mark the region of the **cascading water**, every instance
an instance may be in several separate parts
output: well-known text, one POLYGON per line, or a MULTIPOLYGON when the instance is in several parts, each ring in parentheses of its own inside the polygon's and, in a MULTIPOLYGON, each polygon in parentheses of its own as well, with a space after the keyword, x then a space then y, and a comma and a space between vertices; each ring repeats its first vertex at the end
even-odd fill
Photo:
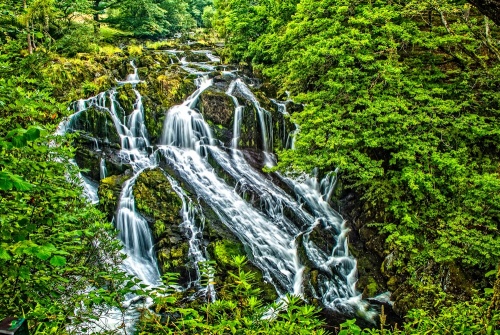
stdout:
MULTIPOLYGON (((193 109, 193 103, 201 92, 200 88, 183 105, 174 107, 168 112, 164 127, 161 151, 170 167, 214 210, 227 227, 236 235, 251 252, 250 258, 263 272, 265 279, 273 284, 280 294, 289 293, 302 294, 304 287, 303 273, 305 266, 299 255, 299 249, 303 249, 309 263, 319 270, 322 282, 314 293, 326 306, 335 310, 352 314, 359 309, 367 309, 355 289, 356 275, 356 261, 348 254, 345 221, 327 204, 333 190, 335 174, 330 174, 319 184, 315 178, 305 178, 301 183, 282 176, 283 181, 294 191, 296 200, 272 183, 261 173, 248 164, 238 146, 241 129, 243 108, 236 96, 247 100, 253 105, 258 117, 266 165, 274 164, 267 154, 272 147, 272 131, 270 114, 263 109, 247 85, 239 78, 230 83, 226 93, 234 103, 233 135, 230 153, 217 147, 207 124, 199 113, 193 109), (327 232, 332 249, 322 251, 309 236, 316 228, 327 232), (213 168, 208 162, 208 155, 228 174, 236 181, 236 190, 217 176, 213 168), (243 200, 242 193, 249 190, 259 199, 259 205, 255 206, 243 200)), ((284 104, 282 112, 287 113, 284 104)))
POLYGON ((270 113, 260 106, 259 101, 245 83, 241 79, 237 79, 231 83, 226 93, 232 98, 235 104, 235 119, 233 124, 236 129, 234 129, 233 144, 233 148, 236 148, 238 139, 241 133, 241 121, 243 109, 234 95, 236 91, 253 105, 258 117, 262 142, 262 149, 265 156, 265 164, 269 166, 275 165, 270 154, 273 149, 273 145, 272 141, 273 133, 271 125, 272 121, 270 113))
MULTIPOLYGON (((250 260, 262 270, 265 280, 272 283, 281 296, 288 293, 304 296, 313 296, 323 302, 324 306, 350 315, 367 310, 367 319, 372 315, 356 290, 356 260, 349 255, 347 244, 347 229, 341 216, 328 205, 334 187, 336 174, 332 173, 320 182, 314 177, 305 176, 298 180, 276 174, 291 192, 286 191, 271 182, 270 178, 249 164, 238 144, 243 131, 242 123, 245 107, 240 103, 241 99, 248 101, 256 113, 265 165, 273 165, 273 133, 271 113, 265 110, 243 80, 237 78, 231 81, 225 93, 233 103, 234 107, 230 148, 220 147, 209 125, 196 107, 201 94, 214 84, 207 74, 215 68, 212 64, 187 62, 183 57, 180 62, 183 69, 199 76, 196 80, 197 90, 181 104, 170 108, 166 115, 157 152, 150 142, 145 122, 141 96, 134 86, 140 82, 136 66, 131 62, 134 72, 124 81, 118 81, 119 85, 131 84, 136 98, 132 113, 125 114, 116 97, 117 91, 113 89, 86 100, 81 100, 73 104, 74 114, 58 129, 61 134, 71 129, 81 113, 92 107, 109 114, 120 139, 119 157, 133 168, 132 175, 123 185, 115 220, 127 257, 124 264, 126 270, 151 286, 158 285, 160 278, 152 238, 146 220, 136 211, 133 190, 134 183, 142 171, 165 163, 171 171, 214 211, 227 228, 244 244, 249 253, 250 260), (313 287, 304 273, 308 268, 318 271, 319 284, 313 287), (326 242, 321 247, 316 239, 318 231, 326 242), (234 181, 233 186, 220 177, 221 172, 234 181), (251 194, 255 202, 245 201, 245 194, 251 194), (212 164, 217 164, 218 173, 212 164)), ((189 237, 189 258, 198 274, 188 286, 206 290, 215 299, 214 287, 202 288, 197 280, 200 274, 196 264, 208 260, 202 237, 203 222, 201 210, 180 187, 180 183, 167 174, 167 178, 182 202, 182 227, 189 237)), ((289 132, 281 141, 289 148, 293 148, 294 134, 289 132)), ((287 114, 286 104, 275 101, 279 113, 287 114)), ((104 158, 101 162, 100 177, 107 177, 106 164, 104 158)), ((216 57, 205 51, 207 57, 216 62, 216 57)), ((177 51, 169 51, 176 56, 177 51)))

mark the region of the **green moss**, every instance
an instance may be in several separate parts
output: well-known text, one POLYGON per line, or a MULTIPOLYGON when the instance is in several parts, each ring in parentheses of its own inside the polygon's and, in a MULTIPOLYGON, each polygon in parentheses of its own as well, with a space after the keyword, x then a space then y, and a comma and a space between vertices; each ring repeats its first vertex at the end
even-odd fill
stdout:
POLYGON ((233 257, 245 255, 245 254, 241 245, 228 240, 220 240, 215 243, 213 253, 217 264, 225 268, 234 267, 233 257))
POLYGON ((89 109, 81 113, 77 117, 72 120, 71 129, 82 131, 102 142, 111 143, 119 147, 121 142, 111 117, 108 113, 94 108, 89 108, 89 109))
POLYGON ((127 84, 123 86, 122 86, 117 89, 117 93, 116 98, 123 110, 126 115, 130 115, 133 111, 134 109, 134 105, 137 99, 137 97, 135 93, 131 84, 127 84))
POLYGON ((363 291, 363 297, 374 297, 378 292, 379 288, 377 283, 374 278, 370 277, 369 276, 368 283, 369 281, 368 285, 366 285, 363 291))
POLYGON ((124 175, 115 175, 102 179, 99 186, 98 190, 99 200, 99 206, 102 211, 108 215, 108 219, 110 219, 114 216, 117 206, 123 183, 131 177, 124 175))
POLYGON ((160 169, 144 170, 136 181, 133 191, 136 202, 136 206, 139 212, 153 223, 153 229, 154 235, 158 238, 164 233, 167 225, 178 225, 181 221, 180 213, 182 208, 182 201, 172 188, 168 180, 160 169))
POLYGON ((214 88, 209 88, 200 95, 199 108, 205 119, 212 124, 212 128, 214 132, 215 137, 224 143, 229 144, 232 138, 232 125, 234 110, 234 104, 232 99, 223 92, 219 92, 214 88))
POLYGON ((143 97, 143 102, 145 117, 145 122, 152 141, 156 142, 161 135, 165 115, 169 108, 175 105, 182 103, 190 94, 197 89, 192 80, 186 78, 187 73, 179 68, 171 66, 169 70, 165 71, 158 68, 150 69, 145 80, 136 87, 143 97))

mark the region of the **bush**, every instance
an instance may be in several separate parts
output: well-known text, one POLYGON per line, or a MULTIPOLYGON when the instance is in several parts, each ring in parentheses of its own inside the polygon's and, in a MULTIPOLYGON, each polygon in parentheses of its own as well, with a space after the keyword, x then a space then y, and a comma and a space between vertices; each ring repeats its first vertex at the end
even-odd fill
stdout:
MULTIPOLYGON (((326 334, 327 332, 322 328, 324 324, 318 317, 318 308, 305 304, 298 296, 287 296, 277 303, 270 305, 265 305, 260 298, 261 290, 255 287, 255 273, 243 271, 246 261, 245 256, 236 256, 232 259, 237 269, 236 273, 229 273, 233 280, 228 284, 227 291, 231 291, 233 295, 230 299, 208 302, 198 307, 189 307, 182 306, 175 292, 171 289, 173 277, 167 273, 166 284, 155 298, 156 308, 156 314, 146 310, 139 323, 138 328, 138 334, 225 334, 229 333, 236 334, 326 334)), ((202 283, 207 286, 215 283, 211 282, 214 270, 211 266, 204 266, 202 283)), ((207 298, 211 295, 208 289, 207 298)))

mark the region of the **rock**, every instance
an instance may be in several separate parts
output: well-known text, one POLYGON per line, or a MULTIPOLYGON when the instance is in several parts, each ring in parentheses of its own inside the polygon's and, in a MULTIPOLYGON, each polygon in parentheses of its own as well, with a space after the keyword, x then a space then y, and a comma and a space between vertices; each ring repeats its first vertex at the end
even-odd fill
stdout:
POLYGON ((131 84, 126 84, 117 88, 116 99, 120 105, 122 109, 121 111, 125 116, 129 116, 134 110, 134 106, 137 100, 137 96, 131 84))
POLYGON ((185 56, 186 61, 191 62, 199 62, 197 63, 205 62, 209 62, 210 60, 204 53, 200 53, 189 51, 185 51, 183 55, 184 58, 185 56))
POLYGON ((123 183, 131 177, 127 175, 115 175, 102 179, 98 189, 99 203, 99 207, 103 212, 107 214, 109 222, 111 221, 116 211, 122 189, 123 183))
POLYGON ((200 104, 199 102, 200 110, 205 118, 211 121, 215 124, 228 128, 230 127, 233 119, 234 105, 232 99, 223 92, 218 91, 212 88, 207 88, 200 96, 200 104))
POLYGON ((233 131, 232 127, 234 110, 235 106, 231 98, 224 93, 219 91, 215 88, 212 87, 205 90, 200 96, 198 107, 204 118, 210 125, 213 130, 215 138, 222 142, 225 146, 230 147, 233 135, 233 131))
POLYGON ((187 285, 194 274, 194 269, 189 258, 189 239, 186 232, 179 226, 183 222, 182 213, 182 200, 172 188, 170 183, 162 171, 158 168, 150 170, 145 170, 137 178, 133 190, 137 209, 142 216, 146 219, 150 226, 153 233, 158 260, 162 272, 175 272, 180 274, 179 283, 182 285, 187 285))
POLYGON ((117 132, 112 119, 108 112, 104 110, 100 110, 94 107, 92 107, 82 112, 73 119, 70 125, 71 129, 75 131, 84 131, 89 138, 93 138, 97 140, 101 146, 104 145, 114 145, 119 147, 121 142, 120 137, 117 132))
POLYGON ((82 174, 90 178, 95 181, 100 181, 100 170, 101 154, 87 147, 83 146, 77 146, 75 154, 75 160, 78 166, 83 169, 82 174))
POLYGON ((137 85, 137 89, 143 98, 143 102, 146 126, 152 143, 156 143, 160 138, 166 113, 170 107, 181 103, 191 94, 196 90, 196 86, 192 80, 185 78, 187 74, 185 71, 177 67, 171 66, 169 70, 165 71, 154 71, 150 72, 143 82, 137 85))
MULTIPOLYGON (((233 297, 234 291, 230 288, 234 282, 235 278, 228 274, 231 272, 237 274, 237 268, 234 263, 233 258, 237 256, 242 256, 246 255, 243 245, 239 242, 224 239, 220 239, 210 243, 207 249, 212 259, 216 261, 216 272, 214 280, 218 286, 222 286, 222 289, 217 294, 223 298, 236 299, 240 297, 233 297)), ((249 262, 247 262, 243 268, 243 271, 253 273, 254 275, 253 285, 257 288, 261 290, 263 301, 270 302, 275 301, 278 297, 275 288, 269 283, 265 282, 262 274, 259 269, 249 262)))

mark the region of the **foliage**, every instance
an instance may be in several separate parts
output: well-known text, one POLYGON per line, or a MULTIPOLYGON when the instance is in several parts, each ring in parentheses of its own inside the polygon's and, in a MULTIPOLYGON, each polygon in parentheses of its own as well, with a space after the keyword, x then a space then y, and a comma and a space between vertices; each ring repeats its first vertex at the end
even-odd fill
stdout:
MULTIPOLYGON (((348 0, 304 0, 288 4, 289 14, 275 15, 274 9, 285 5, 280 1, 219 0, 215 2, 216 29, 226 40, 229 59, 253 64, 274 82, 282 92, 288 91, 296 102, 306 104, 303 111, 292 115, 292 120, 301 127, 294 149, 280 153, 279 167, 283 169, 309 171, 316 167, 325 172, 340 167, 344 187, 361 196, 360 210, 368 214, 367 221, 386 237, 384 254, 394 256, 391 271, 398 276, 400 286, 404 281, 422 290, 443 291, 439 277, 427 270, 430 264, 456 265, 480 282, 479 274, 494 268, 500 257, 498 226, 500 209, 500 180, 499 176, 500 134, 498 127, 500 105, 498 92, 500 68, 498 45, 499 29, 486 20, 473 8, 448 1, 384 1, 356 2, 348 0)), ((436 302, 426 298, 431 307, 436 302)))
POLYGON ((340 330, 337 335, 376 335, 380 334, 391 335, 409 335, 432 334, 443 335, 452 334, 475 335, 493 335, 500 334, 500 329, 498 326, 500 319, 500 312, 497 310, 491 318, 486 318, 486 310, 488 309, 489 299, 484 298, 476 298, 471 302, 464 302, 442 309, 438 315, 432 316, 427 312, 421 309, 411 310, 407 316, 408 321, 404 325, 392 327, 385 326, 383 321, 384 315, 380 315, 382 320, 380 329, 361 329, 355 322, 355 320, 349 320, 340 325, 340 330))
MULTIPOLYGON (((112 306, 119 309, 126 293, 130 292, 129 279, 119 268, 122 258, 114 230, 101 213, 83 199, 77 167, 71 163, 73 152, 71 138, 65 139, 51 135, 60 117, 67 113, 67 95, 72 90, 90 90, 95 83, 75 78, 73 64, 85 65, 82 60, 69 60, 54 55, 51 50, 62 48, 68 53, 80 52, 87 44, 88 31, 85 25, 66 24, 60 8, 61 2, 46 2, 52 6, 32 8, 30 21, 31 53, 27 50, 27 28, 17 20, 5 20, 0 29, 0 161, 0 265, 3 270, 0 276, 0 319, 8 315, 23 316, 27 318, 33 333, 61 334, 91 326, 94 318, 99 317, 97 307, 112 306), (50 19, 48 28, 38 37, 32 29, 44 29, 43 25, 37 28, 38 12, 43 9, 50 19), (62 36, 51 33, 54 26, 67 28, 62 36), (85 35, 80 37, 73 34, 75 30, 85 35), (75 328, 67 329, 69 319, 75 328), (59 88, 65 92, 59 95, 59 88)), ((2 3, 2 13, 18 17, 23 11, 22 7, 14 5, 9 7, 2 3)), ((77 75, 87 74, 93 69, 88 66, 77 75)), ((38 6, 42 3, 28 1, 27 5, 38 6)))
POLYGON ((33 126, 27 129, 15 128, 0 138, 0 199, 0 265, 4 270, 0 275, 0 308, 5 315, 23 316, 32 320, 31 324, 38 332, 59 333, 67 327, 67 317, 72 317, 75 326, 81 322, 86 322, 93 316, 92 305, 103 304, 119 307, 125 293, 118 285, 128 278, 118 268, 121 258, 118 252, 120 248, 111 226, 97 210, 82 200, 77 171, 69 161, 71 154, 70 143, 49 135, 44 129, 33 126), (91 286, 100 288, 88 292, 91 286), (68 175, 63 173, 69 167, 68 175))
MULTIPOLYGON (((318 311, 315 307, 304 304, 299 297, 288 296, 279 303, 267 306, 259 299, 260 289, 255 288, 255 273, 243 271, 246 261, 245 256, 236 256, 233 260, 238 272, 230 274, 233 279, 228 290, 234 295, 231 299, 208 302, 199 308, 181 307, 172 287, 171 276, 167 274, 167 284, 155 299, 156 307, 156 314, 148 311, 143 315, 138 326, 139 334, 150 334, 154 333, 173 334, 268 334, 327 334, 322 328, 323 322, 318 319, 318 311)), ((217 284, 210 281, 213 276, 213 268, 208 264, 204 271, 206 284, 217 284)))
POLYGON ((173 36, 175 33, 184 32, 193 27, 195 22, 188 12, 188 5, 185 1, 167 0, 126 0, 118 3, 106 22, 122 30, 132 32, 135 36, 142 37, 152 37, 156 38, 169 36, 173 36))
POLYGON ((206 20, 204 20, 202 16, 204 15, 205 9, 210 7, 211 4, 212 6, 213 1, 211 0, 188 0, 189 7, 188 10, 190 14, 194 19, 195 20, 198 27, 207 27, 206 24, 206 20))

